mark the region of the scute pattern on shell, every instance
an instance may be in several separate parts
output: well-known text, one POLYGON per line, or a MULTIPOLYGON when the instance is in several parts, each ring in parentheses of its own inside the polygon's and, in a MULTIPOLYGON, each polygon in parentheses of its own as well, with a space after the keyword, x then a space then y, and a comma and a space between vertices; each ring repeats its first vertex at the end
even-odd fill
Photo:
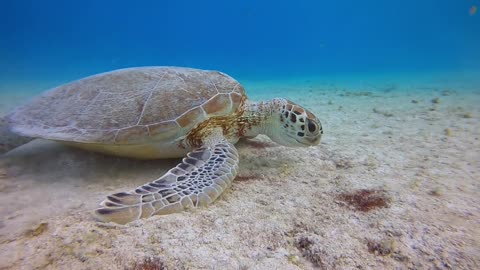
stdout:
POLYGON ((233 113, 239 108, 241 99, 245 96, 244 88, 234 79, 220 72, 174 67, 140 67, 118 70, 89 77, 52 89, 14 112, 10 117, 13 131, 26 136, 65 141, 96 143, 136 144, 151 140, 153 136, 157 139, 169 139, 186 134, 194 126, 209 117, 233 113))

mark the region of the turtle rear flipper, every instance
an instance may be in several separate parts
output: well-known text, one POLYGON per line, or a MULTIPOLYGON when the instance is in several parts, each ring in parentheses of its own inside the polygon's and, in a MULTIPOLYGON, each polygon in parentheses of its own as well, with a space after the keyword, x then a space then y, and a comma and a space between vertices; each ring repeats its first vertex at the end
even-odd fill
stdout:
POLYGON ((10 130, 10 121, 8 120, 8 116, 4 117, 0 117, 0 155, 6 153, 11 150, 15 148, 25 144, 33 140, 33 138, 27 137, 22 136, 15 133, 10 130))
POLYGON ((146 218, 155 215, 160 215, 178 212, 191 208, 208 205, 217 199, 224 190, 230 186, 237 173, 238 167, 238 153, 234 146, 223 140, 209 146, 200 148, 189 153, 179 164, 157 180, 139 187, 133 191, 117 193, 109 196, 101 203, 102 207, 94 211, 98 220, 105 222, 113 222, 123 224, 142 218, 146 218))

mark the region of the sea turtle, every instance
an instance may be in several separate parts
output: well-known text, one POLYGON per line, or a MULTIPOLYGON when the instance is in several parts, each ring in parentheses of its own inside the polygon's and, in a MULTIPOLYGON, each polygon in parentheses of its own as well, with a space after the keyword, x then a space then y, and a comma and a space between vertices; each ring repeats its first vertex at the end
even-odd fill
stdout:
POLYGON ((106 222, 111 221, 122 224, 157 214, 167 214, 212 203, 224 190, 230 186, 238 171, 239 156, 233 144, 243 137, 254 137, 259 134, 265 134, 277 143, 287 146, 311 146, 318 145, 323 132, 320 122, 311 112, 284 98, 261 102, 248 101, 243 88, 235 79, 221 72, 179 67, 137 67, 117 70, 88 77, 60 86, 49 91, 14 111, 9 118, 12 131, 23 136, 48 139, 92 151, 132 158, 147 159, 184 157, 181 163, 156 180, 130 191, 109 195, 94 212, 97 219, 106 222))

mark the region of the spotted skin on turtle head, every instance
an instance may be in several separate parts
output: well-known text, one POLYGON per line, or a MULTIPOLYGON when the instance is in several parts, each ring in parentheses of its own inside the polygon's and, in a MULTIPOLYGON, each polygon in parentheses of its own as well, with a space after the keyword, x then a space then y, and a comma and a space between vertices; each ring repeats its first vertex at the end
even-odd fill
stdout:
POLYGON ((294 146, 292 140, 301 145, 305 146, 318 145, 320 141, 323 131, 322 125, 316 116, 308 110, 289 100, 285 99, 279 99, 281 103, 279 117, 282 131, 290 142, 285 144, 289 146, 294 146))

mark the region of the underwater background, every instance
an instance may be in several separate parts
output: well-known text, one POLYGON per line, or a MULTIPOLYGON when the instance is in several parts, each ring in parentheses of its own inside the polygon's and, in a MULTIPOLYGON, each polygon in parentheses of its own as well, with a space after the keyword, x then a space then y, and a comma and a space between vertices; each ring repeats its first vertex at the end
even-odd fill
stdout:
MULTIPOLYGON (((115 0, 50 1, 0 0, 0 269, 275 269, 288 270, 311 269, 480 269, 480 27, 479 0, 421 0, 255 1, 115 0), (321 122, 324 132, 319 146, 298 148, 281 146, 263 135, 236 143, 240 161, 238 173, 231 186, 210 206, 172 214, 141 219, 125 225, 96 222, 93 212, 109 194, 131 190, 160 177, 177 164, 179 160, 134 160, 85 151, 47 140, 23 138, 11 132, 7 114, 16 106, 53 87, 94 74, 127 67, 167 65, 219 70, 232 76, 244 86, 250 100, 256 101, 284 97, 310 110, 321 122)), ((53 99, 51 105, 78 109, 79 104, 65 104, 53 99)), ((101 120, 105 114, 100 110, 90 110, 84 109, 101 120)), ((133 100, 119 95, 118 106, 133 100)), ((110 110, 114 99, 105 99, 106 109, 110 110)))
POLYGON ((344 0, 340 1, 252 1, 222 1, 218 0, 196 1, 110 1, 63 1, 59 0, 41 1, 6 0, 0 2, 0 91, 10 91, 30 89, 38 90, 92 74, 125 67, 149 65, 172 65, 221 70, 239 79, 276 79, 284 77, 408 72, 457 71, 480 69, 480 16, 476 13, 479 0, 367 1, 344 0))

